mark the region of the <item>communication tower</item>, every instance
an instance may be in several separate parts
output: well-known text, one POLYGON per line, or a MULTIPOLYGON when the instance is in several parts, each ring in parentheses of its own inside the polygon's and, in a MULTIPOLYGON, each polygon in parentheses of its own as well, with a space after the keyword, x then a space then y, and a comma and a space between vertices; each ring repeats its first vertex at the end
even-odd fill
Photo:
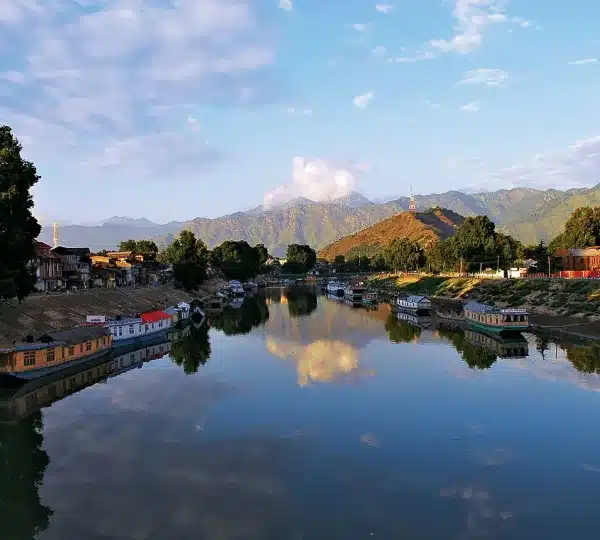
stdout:
POLYGON ((53 222, 53 247, 56 248, 59 246, 59 239, 58 226, 58 222, 54 221, 56 222, 53 222))
POLYGON ((416 202, 413 194, 412 187, 411 185, 410 188, 410 194, 409 211, 412 213, 416 213, 416 202))

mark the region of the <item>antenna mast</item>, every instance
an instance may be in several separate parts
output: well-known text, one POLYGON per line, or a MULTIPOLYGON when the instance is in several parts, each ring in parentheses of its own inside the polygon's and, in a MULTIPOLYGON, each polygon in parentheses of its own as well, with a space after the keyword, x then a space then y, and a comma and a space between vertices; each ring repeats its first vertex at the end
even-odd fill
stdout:
POLYGON ((53 222, 53 247, 56 248, 59 246, 59 239, 58 226, 58 222, 54 221, 56 222, 53 222))
POLYGON ((416 201, 415 201, 412 189, 412 186, 409 186, 410 194, 409 211, 412 213, 416 213, 416 201))

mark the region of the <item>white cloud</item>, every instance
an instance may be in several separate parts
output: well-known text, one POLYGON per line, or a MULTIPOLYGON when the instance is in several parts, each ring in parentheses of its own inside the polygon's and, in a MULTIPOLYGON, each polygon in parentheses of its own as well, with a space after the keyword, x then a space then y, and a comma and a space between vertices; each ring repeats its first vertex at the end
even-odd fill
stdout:
POLYGON ((596 58, 586 58, 588 59, 583 59, 575 61, 569 62, 570 65, 577 65, 594 64, 598 63, 598 59, 596 58))
POLYGON ((466 112, 478 112, 480 109, 480 101, 473 101, 471 102, 466 104, 460 107, 460 110, 466 112))
POLYGON ((414 63, 425 60, 430 60, 435 57, 434 53, 430 51, 424 51, 420 52, 413 56, 405 56, 392 58, 388 59, 388 63, 414 63))
POLYGON ((390 13, 393 9, 393 6, 390 4, 377 4, 376 3, 375 8, 378 12, 386 14, 390 13))
POLYGON ((467 166, 465 162, 456 164, 461 166, 463 177, 466 169, 471 171, 470 186, 479 188, 492 189, 508 189, 520 186, 541 189, 553 188, 562 190, 574 188, 591 187, 597 184, 600 177, 600 135, 591 138, 578 141, 565 149, 549 153, 535 155, 524 162, 507 167, 499 171, 494 172, 482 161, 477 158, 470 158, 471 166, 467 166))
POLYGON ((253 0, 243 3, 236 0, 181 0, 166 3, 112 0, 77 5, 70 0, 0 0, 0 45, 4 56, 11 59, 11 70, 0 75, 0 92, 2 96, 2 121, 11 125, 30 159, 37 163, 69 169, 77 167, 84 179, 114 181, 101 176, 105 168, 98 165, 106 157, 123 160, 123 167, 114 167, 120 177, 126 169, 131 178, 140 179, 143 172, 151 182, 165 166, 160 160, 173 161, 176 154, 182 161, 176 167, 186 181, 196 176, 203 165, 212 163, 222 153, 207 150, 205 141, 190 134, 189 107, 210 104, 248 106, 272 94, 273 84, 259 75, 274 61, 274 50, 253 8, 253 0), (173 153, 170 157, 153 144, 167 143, 173 153), (69 155, 69 160, 56 161, 56 156, 69 155), (179 126, 183 137, 173 132, 174 126, 179 126), (140 166, 139 174, 132 172, 132 165, 140 166))
POLYGON ((385 56, 387 52, 387 50, 385 46, 384 46, 378 45, 380 46, 377 46, 372 49, 372 53, 376 56, 385 56))
POLYGON ((466 73, 463 79, 457 84, 482 84, 493 87, 504 85, 508 79, 508 72, 498 69, 479 68, 481 69, 472 70, 466 73))
POLYGON ((507 17, 505 9, 506 0, 454 0, 453 16, 456 21, 454 28, 454 35, 449 39, 437 39, 429 41, 431 46, 443 52, 449 52, 468 53, 482 45, 485 32, 490 26, 503 23, 517 24, 522 27, 530 27, 530 22, 518 17, 507 17))
POLYGON ((314 201, 326 201, 345 196, 354 191, 357 183, 356 176, 364 170, 364 165, 335 166, 321 159, 312 159, 300 157, 295 157, 293 161, 291 184, 283 185, 264 195, 264 206, 270 207, 285 203, 299 197, 305 197, 314 201))
POLYGON ((353 103, 356 107, 361 108, 366 108, 370 103, 374 97, 374 93, 372 92, 368 92, 366 93, 358 96, 353 99, 353 103))
POLYGON ((366 24, 362 23, 356 23, 351 26, 357 31, 362 32, 366 30, 367 26, 366 24))
POLYGON ((291 114, 296 114, 308 116, 312 115, 313 112, 312 109, 307 108, 303 109, 294 107, 288 107, 287 111, 291 114))
POLYGON ((280 8, 284 10, 288 10, 288 11, 293 9, 293 4, 292 0, 280 0, 279 5, 280 8))

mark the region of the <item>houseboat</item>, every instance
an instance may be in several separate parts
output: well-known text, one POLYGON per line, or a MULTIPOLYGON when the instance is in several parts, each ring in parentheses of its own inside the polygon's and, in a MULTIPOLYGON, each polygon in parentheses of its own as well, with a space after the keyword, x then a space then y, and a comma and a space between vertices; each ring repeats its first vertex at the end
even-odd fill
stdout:
POLYGON ((444 320, 461 322, 464 321, 464 307, 462 303, 454 302, 446 302, 440 303, 436 302, 435 309, 436 318, 444 320))
POLYGON ((378 297, 377 292, 373 291, 366 290, 363 295, 363 303, 369 304, 373 304, 377 303, 378 299, 378 297))
POLYGON ((24 343, 15 343, 14 348, 0 350, 0 375, 26 380, 38 378, 102 356, 110 352, 112 345, 112 338, 106 327, 94 325, 77 327, 67 330, 48 333, 41 336, 38 340, 34 340, 30 335, 24 343))
POLYGON ((529 326, 528 311, 524 309, 506 308, 501 308, 472 301, 465 305, 464 310, 465 321, 469 324, 476 328, 480 328, 486 331, 496 333, 527 330, 529 326))
POLYGON ((472 344, 492 352, 499 358, 504 359, 517 359, 529 357, 528 341, 519 333, 511 333, 504 336, 499 333, 490 333, 479 330, 477 332, 474 328, 470 330, 465 330, 465 338, 472 344))
POLYGON ((344 294, 346 298, 355 302, 362 302, 366 291, 366 288, 362 285, 346 285, 344 288, 344 294))
POLYGON ((401 311, 397 311, 397 317, 399 321, 407 323, 415 327, 419 327, 423 329, 430 329, 432 322, 432 317, 428 314, 417 314, 417 312, 401 311))
POLYGON ((5 391, 0 396, 0 422, 14 422, 24 418, 43 407, 47 407, 64 398, 99 382, 136 368, 141 368, 145 362, 161 358, 171 351, 171 342, 163 341, 140 348, 135 347, 119 349, 119 356, 111 354, 71 367, 41 378, 24 382, 9 392, 5 391))
POLYGON ((342 297, 345 295, 344 289, 344 285, 338 281, 335 280, 328 282, 326 287, 327 293, 333 296, 342 297))
POLYGON ((153 337, 158 334, 162 333, 166 334, 169 328, 178 322, 177 318, 171 313, 162 310, 143 313, 138 317, 119 317, 112 319, 106 319, 105 325, 109 330, 112 336, 112 341, 113 347, 119 347, 144 341, 153 337))
POLYGON ((396 307, 401 310, 417 313, 428 313, 432 308, 432 303, 430 299, 426 296, 420 295, 413 295, 406 297, 398 297, 396 300, 396 307))
POLYGON ((237 297, 245 296, 244 295, 244 289, 242 285, 239 281, 233 280, 228 284, 226 289, 230 296, 237 297))
POLYGON ((242 287, 245 292, 252 292, 256 291, 258 287, 256 283, 252 282, 246 282, 244 283, 243 283, 242 287))

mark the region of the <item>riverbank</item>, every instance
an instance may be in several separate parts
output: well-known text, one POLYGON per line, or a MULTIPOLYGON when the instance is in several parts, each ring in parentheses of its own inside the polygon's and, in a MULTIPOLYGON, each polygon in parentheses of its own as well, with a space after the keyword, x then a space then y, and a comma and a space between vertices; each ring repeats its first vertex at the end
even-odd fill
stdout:
POLYGON ((91 289, 72 293, 36 294, 30 296, 21 302, 14 301, 0 302, 0 347, 12 345, 12 341, 20 341, 27 335, 37 336, 45 332, 68 329, 85 322, 88 315, 100 315, 113 316, 161 309, 181 302, 203 297, 213 292, 220 284, 209 279, 200 291, 193 295, 169 285, 138 287, 124 287, 116 289, 91 289))
POLYGON ((525 308, 531 313, 530 319, 534 328, 554 333, 558 332, 591 339, 600 339, 600 282, 584 280, 578 281, 534 279, 524 280, 436 277, 410 275, 406 276, 378 274, 366 282, 383 297, 389 299, 398 293, 425 294, 431 297, 457 301, 470 299, 505 307, 525 308))

